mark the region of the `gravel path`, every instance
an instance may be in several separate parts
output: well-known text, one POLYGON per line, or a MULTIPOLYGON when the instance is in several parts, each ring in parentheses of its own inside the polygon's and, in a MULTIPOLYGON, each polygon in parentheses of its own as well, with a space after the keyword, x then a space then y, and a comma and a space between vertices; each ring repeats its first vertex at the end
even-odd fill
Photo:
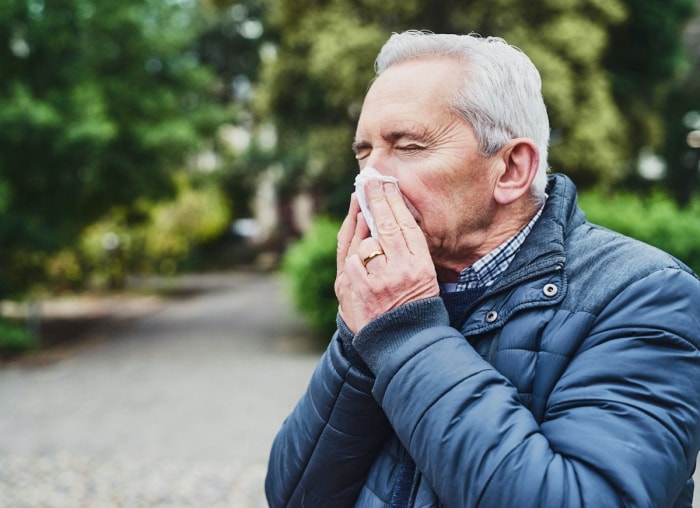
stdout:
POLYGON ((279 277, 254 273, 234 273, 196 277, 179 281, 191 296, 174 300, 144 301, 141 316, 126 304, 121 308, 131 318, 126 322, 111 321, 107 329, 96 329, 81 342, 22 363, 0 367, 0 497, 1 508, 68 507, 266 507, 262 486, 269 448, 276 431, 304 389, 319 355, 308 344, 306 328, 291 310, 279 277))

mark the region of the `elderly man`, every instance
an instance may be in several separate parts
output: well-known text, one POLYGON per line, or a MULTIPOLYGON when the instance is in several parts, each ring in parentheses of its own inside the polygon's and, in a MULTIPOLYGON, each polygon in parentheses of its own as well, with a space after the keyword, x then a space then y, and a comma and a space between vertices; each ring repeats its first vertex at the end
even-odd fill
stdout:
POLYGON ((369 178, 362 189, 378 233, 372 236, 355 194, 338 236, 336 293, 339 301, 338 328, 302 399, 284 424, 273 445, 266 484, 270 506, 457 507, 692 506, 692 477, 700 440, 700 281, 687 267, 662 251, 588 223, 576 203, 575 185, 564 175, 547 176, 548 121, 538 72, 524 54, 499 39, 411 32, 392 35, 377 58, 377 76, 365 97, 353 147, 361 168, 372 167, 382 178, 369 178))

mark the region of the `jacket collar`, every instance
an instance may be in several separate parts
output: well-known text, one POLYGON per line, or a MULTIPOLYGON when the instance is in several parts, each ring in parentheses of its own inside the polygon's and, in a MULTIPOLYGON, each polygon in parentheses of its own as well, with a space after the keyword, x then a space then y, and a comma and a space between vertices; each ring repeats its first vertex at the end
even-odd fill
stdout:
POLYGON ((564 242, 567 234, 571 229, 580 225, 585 221, 585 214, 576 206, 577 194, 575 184, 566 176, 562 174, 553 174, 548 177, 547 191, 548 197, 542 214, 523 244, 510 266, 496 285, 502 287, 538 274, 555 270, 563 270, 566 260, 564 248, 564 242))

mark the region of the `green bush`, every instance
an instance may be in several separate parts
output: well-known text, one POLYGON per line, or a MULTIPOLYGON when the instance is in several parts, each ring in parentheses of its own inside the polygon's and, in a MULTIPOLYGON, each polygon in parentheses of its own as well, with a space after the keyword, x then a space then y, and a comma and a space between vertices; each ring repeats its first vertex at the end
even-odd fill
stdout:
POLYGON ((336 273, 336 236, 341 223, 327 218, 318 218, 308 233, 288 249, 283 259, 282 268, 290 287, 295 307, 304 317, 312 329, 317 333, 319 339, 326 342, 335 329, 335 320, 338 305, 334 290, 334 284, 336 273))
POLYGON ((139 211, 138 217, 131 216, 124 210, 116 209, 106 217, 86 228, 75 247, 59 252, 46 262, 50 288, 55 289, 80 289, 86 286, 101 288, 122 288, 127 274, 150 274, 173 275, 196 247, 216 239, 226 231, 230 223, 231 217, 229 206, 223 193, 212 183, 195 187, 185 175, 179 175, 175 181, 178 191, 175 199, 167 202, 154 203, 143 201, 134 207, 139 211))
POLYGON ((0 318, 0 356, 11 355, 20 353, 36 349, 38 345, 36 337, 31 334, 27 329, 25 325, 20 324, 16 324, 7 320, 0 318))
POLYGON ((655 246, 675 256, 700 274, 700 200, 695 200, 687 209, 679 209, 672 199, 660 193, 647 198, 625 193, 607 197, 596 193, 585 193, 580 196, 579 204, 590 221, 655 246))

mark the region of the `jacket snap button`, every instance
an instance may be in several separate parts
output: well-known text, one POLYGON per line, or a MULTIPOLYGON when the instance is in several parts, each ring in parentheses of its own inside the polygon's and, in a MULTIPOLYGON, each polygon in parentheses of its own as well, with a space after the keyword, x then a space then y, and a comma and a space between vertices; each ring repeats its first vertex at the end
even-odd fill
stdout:
POLYGON ((558 292, 558 287, 554 284, 549 283, 551 284, 546 284, 543 289, 543 292, 546 296, 551 297, 555 296, 558 292))
POLYGON ((492 323, 493 322, 497 319, 498 315, 499 314, 495 311, 491 311, 487 313, 486 318, 485 318, 488 323, 492 323))

